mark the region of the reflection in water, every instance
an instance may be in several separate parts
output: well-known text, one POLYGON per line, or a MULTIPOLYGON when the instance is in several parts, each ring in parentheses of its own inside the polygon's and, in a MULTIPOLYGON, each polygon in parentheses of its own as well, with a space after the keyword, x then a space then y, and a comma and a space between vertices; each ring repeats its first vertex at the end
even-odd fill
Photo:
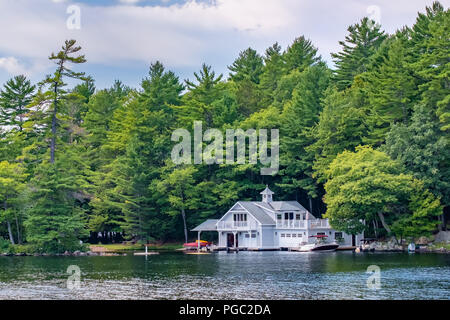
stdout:
POLYGON ((126 256, 100 257, 0 257, 0 299, 201 299, 448 299, 450 295, 450 256, 443 254, 356 254, 349 252, 321 253, 275 252, 244 252, 227 254, 222 252, 209 255, 186 255, 178 253, 165 253, 148 257, 130 255, 126 256), (68 265, 78 265, 81 270, 81 288, 73 291, 66 289, 67 271, 68 265), (372 290, 367 287, 366 282, 369 275, 365 273, 369 265, 378 265, 381 269, 381 290, 372 290))

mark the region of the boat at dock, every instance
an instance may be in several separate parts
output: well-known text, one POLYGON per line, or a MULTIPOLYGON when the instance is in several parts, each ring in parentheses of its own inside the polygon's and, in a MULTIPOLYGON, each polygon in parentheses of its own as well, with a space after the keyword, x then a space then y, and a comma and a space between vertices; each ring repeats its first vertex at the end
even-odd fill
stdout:
POLYGON ((311 244, 306 244, 302 245, 297 248, 292 248, 291 251, 308 252, 331 252, 336 250, 339 246, 339 244, 332 242, 334 243, 327 243, 326 240, 327 236, 325 235, 315 235, 313 236, 309 236, 316 238, 316 242, 311 244))

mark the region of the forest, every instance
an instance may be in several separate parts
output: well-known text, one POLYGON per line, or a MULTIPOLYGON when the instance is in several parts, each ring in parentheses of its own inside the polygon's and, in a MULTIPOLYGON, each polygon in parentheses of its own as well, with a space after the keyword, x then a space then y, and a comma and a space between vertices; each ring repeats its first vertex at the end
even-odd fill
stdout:
POLYGON ((220 218, 237 200, 258 200, 260 191, 268 184, 275 193, 276 200, 297 200, 317 217, 328 218, 334 228, 353 234, 362 231, 376 237, 394 236, 398 238, 419 237, 446 228, 450 202, 450 80, 450 12, 436 1, 417 15, 414 25, 401 27, 393 34, 387 34, 380 25, 366 17, 348 27, 346 38, 339 41, 340 51, 332 54, 334 66, 328 66, 310 39, 300 36, 284 49, 277 42, 260 54, 252 48, 244 49, 230 66, 228 75, 216 74, 212 66, 203 64, 190 80, 183 80, 158 61, 152 62, 139 88, 131 88, 117 79, 109 89, 97 90, 94 78, 80 71, 89 58, 75 40, 66 40, 60 50, 49 55, 55 69, 39 83, 33 83, 23 75, 13 77, 0 87, 0 248, 21 244, 31 245, 36 252, 60 252, 78 250, 86 243, 133 241, 148 243, 182 240, 193 237, 188 231, 208 218, 220 218), (174 164, 171 160, 172 132, 180 127, 192 131, 194 121, 202 121, 204 129, 279 129, 280 167, 275 175, 260 175, 261 164, 174 164))

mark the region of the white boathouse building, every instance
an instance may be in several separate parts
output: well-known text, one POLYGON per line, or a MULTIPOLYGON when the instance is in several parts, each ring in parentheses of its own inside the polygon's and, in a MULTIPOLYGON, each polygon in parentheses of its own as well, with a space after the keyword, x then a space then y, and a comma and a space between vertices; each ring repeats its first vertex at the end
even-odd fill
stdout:
POLYGON ((331 228, 327 219, 317 219, 297 201, 273 201, 273 192, 267 187, 261 193, 263 201, 239 201, 230 208, 221 219, 211 219, 207 220, 192 230, 198 232, 199 240, 201 232, 208 231, 218 231, 218 249, 235 248, 253 250, 275 250, 296 248, 303 244, 314 243, 316 235, 326 235, 327 242, 336 242, 343 246, 357 246, 360 239, 363 239, 363 234, 355 235, 349 235, 343 232, 331 228))

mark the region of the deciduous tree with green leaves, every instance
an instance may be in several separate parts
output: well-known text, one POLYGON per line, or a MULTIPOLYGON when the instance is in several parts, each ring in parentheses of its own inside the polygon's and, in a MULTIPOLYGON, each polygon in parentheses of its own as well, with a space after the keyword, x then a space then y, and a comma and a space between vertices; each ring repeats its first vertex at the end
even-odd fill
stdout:
POLYGON ((439 204, 439 200, 423 188, 423 182, 406 173, 402 165, 390 158, 384 153, 367 146, 356 147, 356 152, 345 151, 337 156, 330 165, 326 173, 328 179, 325 185, 326 194, 323 199, 327 205, 327 210, 325 217, 330 219, 331 225, 335 228, 351 234, 356 234, 364 230, 374 219, 379 221, 388 234, 393 233, 400 236, 409 235, 428 235, 438 223, 437 219, 439 204), (414 222, 408 225, 407 221, 414 222))

